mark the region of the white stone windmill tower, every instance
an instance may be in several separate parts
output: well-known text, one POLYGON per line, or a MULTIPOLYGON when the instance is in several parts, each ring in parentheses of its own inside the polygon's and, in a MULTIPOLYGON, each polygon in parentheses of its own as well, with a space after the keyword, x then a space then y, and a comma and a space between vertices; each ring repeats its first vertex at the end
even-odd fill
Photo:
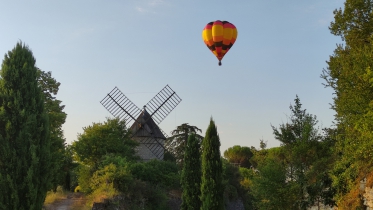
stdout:
POLYGON ((132 139, 140 143, 136 150, 138 155, 145 161, 153 159, 158 159, 163 160, 165 150, 164 145, 167 135, 157 126, 181 101, 178 95, 167 85, 144 106, 142 110, 135 105, 116 87, 100 102, 114 117, 117 117, 121 120, 125 120, 126 125, 133 124, 130 128, 132 135, 132 139))

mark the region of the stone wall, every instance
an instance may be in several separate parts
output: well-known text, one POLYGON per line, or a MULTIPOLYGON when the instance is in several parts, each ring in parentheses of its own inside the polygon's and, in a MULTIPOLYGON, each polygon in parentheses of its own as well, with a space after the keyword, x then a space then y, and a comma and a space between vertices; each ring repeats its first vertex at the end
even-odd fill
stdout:
POLYGON ((165 140, 157 138, 156 140, 154 139, 150 139, 146 137, 144 138, 139 137, 135 137, 134 140, 140 143, 135 149, 137 155, 144 161, 148 161, 154 159, 158 159, 163 160, 163 148, 160 144, 164 145, 164 142, 165 140), (152 148, 161 154, 161 156, 160 158, 156 157, 153 153, 148 147, 150 147, 152 148), (144 144, 145 142, 147 145, 147 146, 144 144))
POLYGON ((365 193, 363 194, 364 198, 364 205, 367 206, 367 210, 373 210, 373 189, 368 187, 365 188, 365 193))
POLYGON ((360 190, 364 191, 363 195, 364 199, 364 205, 368 208, 365 210, 373 210, 373 188, 371 187, 366 187, 366 179, 365 179, 360 182, 360 190))

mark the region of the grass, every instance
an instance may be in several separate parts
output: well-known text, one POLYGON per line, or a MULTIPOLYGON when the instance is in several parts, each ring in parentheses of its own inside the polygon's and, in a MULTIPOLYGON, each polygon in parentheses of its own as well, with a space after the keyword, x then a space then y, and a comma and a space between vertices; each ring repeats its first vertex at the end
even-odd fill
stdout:
POLYGON ((56 192, 50 191, 47 194, 46 201, 45 199, 44 205, 44 209, 51 210, 59 209, 57 208, 62 206, 60 205, 66 206, 66 204, 67 203, 63 204, 59 201, 67 200, 70 200, 68 206, 70 203, 69 210, 89 210, 92 208, 91 207, 87 205, 87 200, 84 194, 82 193, 77 192, 75 193, 63 191, 63 190, 58 188, 56 192))
POLYGON ((111 183, 110 185, 105 185, 101 186, 90 194, 88 197, 88 199, 86 205, 92 207, 93 205, 93 203, 98 202, 96 203, 102 202, 106 199, 110 199, 114 197, 114 196, 119 194, 118 193, 113 187, 111 183))
POLYGON ((56 192, 50 191, 47 192, 47 194, 46 198, 44 202, 44 205, 51 204, 59 200, 64 199, 65 199, 67 195, 67 191, 66 193, 62 188, 62 187, 58 186, 56 192))
POLYGON ((50 191, 47 192, 47 195, 45 200, 44 205, 48 207, 47 209, 54 209, 57 204, 58 206, 58 202, 62 200, 67 198, 69 195, 69 199, 73 199, 74 200, 71 206, 70 207, 71 210, 87 210, 91 209, 94 202, 101 202, 105 200, 105 199, 109 199, 118 194, 118 193, 111 185, 107 186, 105 185, 95 190, 93 193, 86 197, 85 197, 83 193, 76 192, 74 193, 70 193, 65 191, 60 187, 57 188, 56 192, 50 191))

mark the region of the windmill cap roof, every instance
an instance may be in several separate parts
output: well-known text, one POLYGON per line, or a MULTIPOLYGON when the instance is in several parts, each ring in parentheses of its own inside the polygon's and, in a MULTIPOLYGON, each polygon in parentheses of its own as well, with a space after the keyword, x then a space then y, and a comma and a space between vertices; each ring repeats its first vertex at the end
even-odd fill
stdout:
POLYGON ((130 128, 133 134, 133 137, 151 137, 163 139, 167 139, 166 138, 161 131, 157 125, 153 120, 148 112, 144 109, 137 119, 130 128))

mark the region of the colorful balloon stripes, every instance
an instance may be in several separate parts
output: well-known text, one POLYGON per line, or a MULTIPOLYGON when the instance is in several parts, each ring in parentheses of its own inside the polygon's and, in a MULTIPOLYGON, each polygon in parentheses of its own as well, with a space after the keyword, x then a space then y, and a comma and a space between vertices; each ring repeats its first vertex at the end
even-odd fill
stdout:
POLYGON ((221 64, 221 60, 233 45, 235 42, 238 34, 235 26, 227 21, 223 21, 217 20, 218 21, 208 23, 205 27, 202 32, 202 36, 203 40, 207 46, 218 59, 219 61, 219 67, 221 64))

